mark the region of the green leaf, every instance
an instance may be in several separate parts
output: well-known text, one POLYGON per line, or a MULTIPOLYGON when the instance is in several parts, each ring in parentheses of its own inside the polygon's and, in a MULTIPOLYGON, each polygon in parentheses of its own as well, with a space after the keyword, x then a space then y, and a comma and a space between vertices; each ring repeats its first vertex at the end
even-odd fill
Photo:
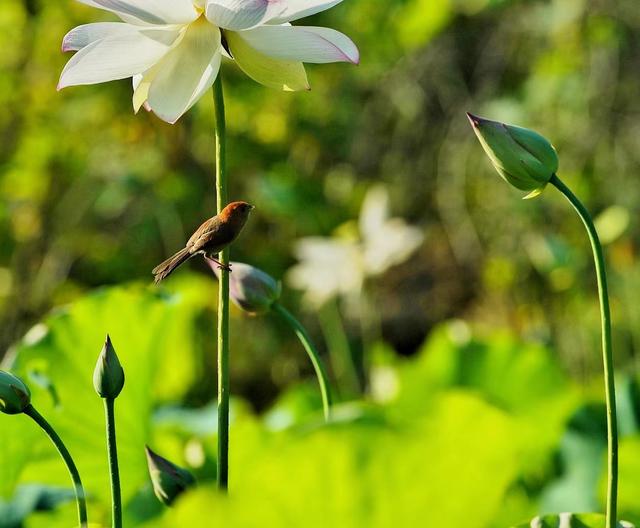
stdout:
POLYGON ((538 345, 519 342, 507 335, 496 335, 488 340, 474 339, 465 323, 453 322, 435 329, 420 352, 419 359, 408 363, 402 373, 401 380, 403 389, 397 404, 412 406, 420 403, 429 392, 446 387, 468 388, 479 392, 489 401, 515 414, 525 414, 555 399, 560 403, 564 397, 571 397, 571 385, 549 351, 538 345))
MULTIPOLYGON (((60 403, 54 408, 47 390, 36 390, 33 395, 34 406, 50 421, 69 449, 77 464, 85 486, 92 499, 107 505, 110 497, 106 453, 103 403, 93 390, 92 373, 106 333, 111 335, 127 377, 127 383, 116 403, 116 415, 123 498, 125 504, 148 480, 143 446, 151 441, 152 411, 161 400, 179 400, 193 383, 196 373, 192 323, 202 308, 202 302, 194 299, 214 299, 213 295, 201 295, 210 282, 186 285, 181 295, 168 295, 160 290, 134 286, 123 288, 106 289, 87 297, 52 315, 39 325, 17 346, 12 366, 17 373, 28 373, 35 367, 55 385, 60 403), (200 289, 200 296, 193 295, 194 289, 200 289)), ((68 473, 47 437, 25 416, 3 416, 0 420, 0 463, 2 467, 2 491, 7 496, 19 480, 55 485, 69 485, 68 473)))
POLYGON ((500 508, 504 494, 515 476, 518 452, 511 439, 516 427, 507 415, 473 395, 455 390, 424 402, 424 413, 409 426, 398 427, 381 420, 352 420, 334 424, 269 433, 246 424, 235 431, 236 442, 232 451, 233 491, 228 499, 221 496, 212 488, 202 487, 180 499, 172 510, 166 512, 161 527, 198 526, 205 517, 211 525, 244 528, 271 526, 304 526, 308 528, 331 526, 366 526, 370 528, 387 528, 391 526, 461 526, 467 528, 485 528, 500 508))

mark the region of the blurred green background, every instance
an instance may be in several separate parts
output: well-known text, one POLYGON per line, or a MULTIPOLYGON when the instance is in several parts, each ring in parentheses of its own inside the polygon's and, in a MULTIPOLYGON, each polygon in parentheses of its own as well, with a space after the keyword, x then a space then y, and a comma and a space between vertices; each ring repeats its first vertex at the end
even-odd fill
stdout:
MULTIPOLYGON (((197 526, 204 508, 228 526, 258 526, 248 511, 262 511, 262 526, 320 526, 329 518, 335 526, 433 526, 504 527, 548 511, 602 509, 604 452, 599 317, 590 251, 581 225, 561 196, 551 188, 536 200, 524 201, 493 172, 466 121, 465 110, 532 128, 550 138, 560 153, 560 174, 595 214, 608 257, 623 433, 621 503, 623 516, 639 523, 640 408, 635 381, 640 331, 638 244, 640 199, 640 12, 636 0, 389 0, 350 0, 303 23, 333 27, 351 36, 361 50, 361 65, 308 66, 311 93, 279 93, 252 83, 231 62, 223 65, 229 132, 230 198, 253 202, 258 208, 233 251, 233 259, 250 262, 284 281, 283 303, 300 316, 325 355, 343 405, 338 424, 322 428, 312 369, 294 336, 277 319, 232 313, 232 391, 237 398, 232 443, 232 501, 222 501, 204 489, 163 517, 150 498, 141 446, 146 441, 211 481, 215 468, 213 435, 215 280, 201 262, 193 262, 159 289, 150 287, 150 269, 177 249, 214 209, 212 99, 206 97, 174 127, 147 113, 132 114, 130 81, 55 91, 58 76, 68 57, 59 52, 62 36, 75 25, 112 18, 73 1, 3 0, 0 13, 0 356, 23 376, 42 370, 57 386, 63 408, 53 408, 45 390, 34 389, 34 397, 66 435, 94 494, 94 522, 107 522, 104 452, 100 407, 75 409, 74 401, 92 402, 91 372, 105 333, 110 331, 128 374, 127 394, 118 409, 129 479, 125 493, 130 526, 197 526)), ((67 486, 66 477, 46 440, 19 418, 0 417, 0 491, 14 511, 17 482, 67 486)), ((68 526, 74 510, 69 503, 55 514, 31 517, 28 526, 68 526)))

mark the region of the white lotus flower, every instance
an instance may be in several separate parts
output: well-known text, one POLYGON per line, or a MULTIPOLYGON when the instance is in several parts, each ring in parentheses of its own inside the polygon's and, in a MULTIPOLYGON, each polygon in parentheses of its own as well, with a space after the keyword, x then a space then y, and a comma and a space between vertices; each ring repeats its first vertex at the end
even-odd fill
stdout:
POLYGON ((343 0, 77 0, 84 4, 108 11, 118 16, 123 21, 94 23, 77 27, 64 37, 62 51, 78 51, 65 66, 57 89, 75 85, 95 84, 119 79, 132 78, 134 87, 133 105, 136 113, 143 105, 166 121, 174 124, 212 86, 218 74, 222 55, 230 56, 247 75, 266 86, 292 91, 310 89, 303 63, 359 62, 359 50, 348 37, 332 29, 319 27, 291 26, 290 22, 331 8, 343 0))
POLYGON ((357 229, 350 224, 343 226, 342 235, 328 238, 316 237, 308 237, 298 240, 294 250, 299 262, 288 271, 287 280, 292 287, 305 291, 305 299, 311 306, 318 307, 335 297, 341 297, 347 300, 359 295, 366 279, 379 276, 393 267, 406 261, 423 243, 424 235, 421 229, 407 224, 403 219, 391 217, 388 190, 384 185, 375 185, 368 190, 361 208, 357 229))

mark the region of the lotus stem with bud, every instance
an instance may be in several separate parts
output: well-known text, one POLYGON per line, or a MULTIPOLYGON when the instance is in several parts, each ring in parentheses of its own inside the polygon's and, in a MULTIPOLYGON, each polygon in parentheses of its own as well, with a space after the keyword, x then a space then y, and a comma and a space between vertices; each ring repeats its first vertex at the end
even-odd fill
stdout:
POLYGON ((112 499, 112 528, 122 528, 122 505, 115 422, 115 401, 123 389, 125 381, 125 375, 109 336, 107 335, 106 340, 98 359, 94 373, 94 387, 97 393, 104 401, 107 443, 112 499))
POLYGON ((88 528, 86 496, 77 467, 63 441, 51 425, 31 404, 31 393, 25 383, 19 378, 8 372, 0 371, 0 412, 11 415, 24 414, 28 416, 36 422, 47 435, 55 446, 66 465, 73 483, 76 498, 79 524, 82 528, 88 528))
MULTIPOLYGON (((230 277, 230 298, 240 309, 252 315, 264 314, 272 312, 277 315, 291 327, 301 342, 311 361, 315 371, 321 393, 325 420, 329 421, 331 413, 332 398, 329 380, 320 355, 303 325, 283 306, 279 302, 281 294, 281 283, 263 271, 246 263, 231 262, 233 272, 230 277)), ((210 267, 220 281, 223 276, 223 272, 213 260, 207 260, 210 267)))
POLYGON ((604 255, 597 231, 589 212, 581 202, 557 175, 559 163, 556 150, 546 138, 531 130, 490 120, 467 114, 475 133, 495 168, 506 181, 518 189, 530 192, 525 198, 531 198, 540 194, 549 183, 558 189, 572 205, 585 226, 592 249, 597 279, 601 315, 603 364, 607 421, 607 461, 606 528, 615 528, 617 524, 618 448, 617 422, 610 311, 604 255))

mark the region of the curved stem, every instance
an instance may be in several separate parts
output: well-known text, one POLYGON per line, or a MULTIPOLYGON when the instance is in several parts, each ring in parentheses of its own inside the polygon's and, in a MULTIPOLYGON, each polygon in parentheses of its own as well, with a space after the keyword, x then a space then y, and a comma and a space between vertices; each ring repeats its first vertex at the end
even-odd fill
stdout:
POLYGON ((330 387, 327 374, 318 352, 312 342, 304 327, 289 311, 277 302, 272 305, 272 309, 292 328, 304 347, 314 367, 320 388, 322 397, 324 414, 326 422, 330 419, 330 415, 332 402, 330 387))
POLYGON ((607 495, 606 512, 606 528, 615 528, 617 521, 616 517, 618 474, 618 447, 617 422, 611 329, 611 322, 605 266, 605 261, 601 244, 594 224, 588 211, 580 201, 572 192, 555 174, 550 181, 568 200, 581 218, 586 228, 593 252, 598 285, 602 325, 602 342, 605 388, 606 407, 607 411, 608 461, 607 495))
MULTIPOLYGON (((217 331, 218 367, 218 472, 217 477, 218 489, 227 490, 228 486, 229 419, 229 272, 224 266, 229 264, 229 248, 220 252, 219 259, 223 267, 220 271, 219 282, 218 313, 217 331)), ((224 100, 221 73, 219 73, 213 87, 215 114, 216 173, 217 212, 222 211, 227 201, 226 149, 225 145, 226 129, 224 100)))
POLYGON ((104 399, 107 434, 107 442, 111 484, 112 498, 112 524, 113 528, 122 528, 122 507, 120 482, 117 447, 116 436, 114 407, 115 400, 111 398, 104 399))
POLYGON ((33 406, 29 405, 23 412, 33 419, 43 430, 48 435, 66 464, 73 483, 76 496, 79 523, 82 528, 88 527, 86 501, 86 497, 79 473, 75 464, 70 454, 62 440, 53 428, 48 422, 33 406))
POLYGON ((342 389, 348 399, 360 394, 360 384, 357 369, 350 345, 340 314, 338 301, 333 299, 321 307, 318 313, 321 329, 328 346, 330 361, 333 369, 334 377, 334 382, 338 382, 338 387, 342 389))

